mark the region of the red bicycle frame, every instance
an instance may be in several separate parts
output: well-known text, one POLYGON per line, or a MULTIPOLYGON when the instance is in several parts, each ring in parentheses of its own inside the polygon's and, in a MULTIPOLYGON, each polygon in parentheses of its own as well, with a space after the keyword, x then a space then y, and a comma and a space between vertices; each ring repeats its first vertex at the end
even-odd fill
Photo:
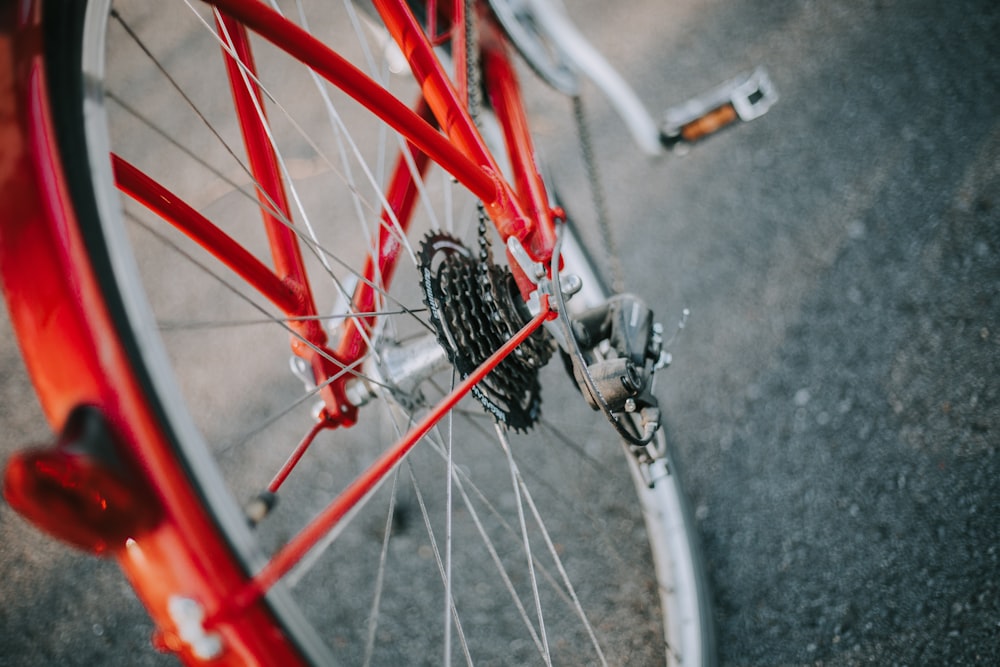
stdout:
MULTIPOLYGON (((352 318, 336 350, 327 349, 327 338, 318 320, 277 158, 270 143, 263 97, 257 84, 248 28, 308 65, 406 137, 420 174, 431 159, 439 164, 482 200, 504 241, 515 235, 534 260, 548 264, 554 241, 553 215, 537 168, 516 78, 500 31, 486 15, 482 17, 484 77, 510 154, 516 190, 505 182, 463 102, 433 51, 432 43, 403 0, 381 0, 375 3, 394 39, 405 54, 422 89, 422 101, 415 112, 401 104, 381 86, 315 38, 262 3, 233 0, 207 0, 224 12, 218 22, 221 34, 231 47, 224 52, 236 109, 269 238, 275 269, 273 273, 215 226, 155 182, 115 156, 116 174, 121 188, 196 241, 249 282, 286 314, 295 332, 292 349, 309 363, 325 404, 325 419, 330 426, 354 424, 357 409, 346 398, 345 386, 368 351, 367 337, 375 318, 352 318)), ((353 298, 353 312, 370 313, 376 301, 375 276, 388 287, 401 249, 394 234, 404 234, 418 193, 411 171, 401 155, 385 196, 392 210, 384 212, 379 238, 372 243, 378 256, 370 256, 353 298)), ((534 287, 515 261, 510 264, 525 298, 534 287)), ((456 3, 457 16, 445 14, 447 21, 461 21, 462 3, 456 3)))
MULTIPOLYGON (((364 495, 424 433, 418 428, 389 450, 363 480, 338 499, 255 578, 250 578, 231 546, 225 542, 192 486, 143 378, 136 373, 91 260, 66 174, 82 165, 66 165, 56 137, 43 30, 43 0, 0 7, 0 126, 6 154, 0 155, 0 270, 12 322, 47 419, 59 431, 77 406, 90 405, 102 414, 111 429, 116 469, 64 445, 14 457, 7 468, 7 499, 46 530, 90 550, 116 556, 160 629, 158 643, 192 663, 201 659, 170 606, 177 598, 194 599, 205 614, 204 631, 220 637, 224 651, 217 664, 292 664, 300 660, 298 648, 272 631, 276 624, 261 599, 286 568, 338 519, 345 505, 364 495), (83 519, 86 508, 111 501, 120 506, 113 526, 83 519)), ((351 425, 357 410, 346 400, 345 385, 367 353, 371 316, 350 319, 336 350, 329 350, 325 332, 316 322, 316 310, 278 163, 268 140, 263 96, 257 86, 247 28, 294 56, 361 103, 405 137, 418 175, 434 160, 479 198, 503 239, 517 237, 534 261, 550 263, 554 240, 554 217, 537 169, 515 74, 508 60, 506 41, 483 7, 479 11, 485 82, 511 158, 513 187, 504 180, 465 108, 463 76, 456 91, 435 55, 431 42, 403 0, 375 0, 379 11, 421 85, 422 100, 413 111, 333 51, 260 2, 208 0, 222 11, 218 26, 231 47, 223 54, 271 248, 273 270, 159 183, 116 155, 110 158, 119 188, 192 238, 285 313, 296 334, 292 348, 311 365, 325 403, 325 426, 351 425)), ((387 284, 400 254, 397 234, 404 232, 417 195, 415 175, 400 156, 386 195, 389 206, 353 298, 354 312, 370 313, 378 299, 375 278, 387 284)), ((551 314, 544 298, 542 312, 428 416, 421 428, 433 422, 551 314)), ((464 2, 438 8, 443 22, 461 26, 464 2)), ((525 297, 534 287, 513 260, 510 264, 525 297)))

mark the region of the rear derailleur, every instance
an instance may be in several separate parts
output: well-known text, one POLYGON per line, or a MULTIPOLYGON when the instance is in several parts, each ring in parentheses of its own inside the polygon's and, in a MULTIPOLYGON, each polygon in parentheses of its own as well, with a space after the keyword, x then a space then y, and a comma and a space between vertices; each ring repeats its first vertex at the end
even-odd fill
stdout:
POLYGON ((611 297, 601 304, 574 315, 559 316, 565 330, 567 324, 572 333, 572 340, 563 356, 585 400, 595 410, 601 410, 620 434, 630 445, 641 462, 649 462, 661 454, 651 444, 660 424, 660 412, 657 399, 653 394, 655 371, 666 366, 671 358, 664 352, 663 327, 653 320, 653 313, 642 300, 631 294, 620 294, 611 297))

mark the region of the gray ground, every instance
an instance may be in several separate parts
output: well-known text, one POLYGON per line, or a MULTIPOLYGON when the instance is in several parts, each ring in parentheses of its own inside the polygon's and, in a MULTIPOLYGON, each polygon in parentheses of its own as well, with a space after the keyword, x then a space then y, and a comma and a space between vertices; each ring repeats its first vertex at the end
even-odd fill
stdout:
MULTIPOLYGON (((989 0, 724 1, 665 3, 642 0, 611 3, 577 0, 581 25, 637 84, 652 107, 663 108, 756 63, 767 64, 783 98, 762 121, 725 133, 682 159, 617 164, 604 170, 631 287, 648 297, 668 322, 687 306, 692 319, 673 349, 675 364, 661 385, 697 515, 714 596, 721 659, 724 665, 995 664, 1000 660, 1000 440, 1000 115, 1000 6, 989 0)), ((0 504, 0 665, 153 664, 160 658, 147 647, 151 627, 113 564, 79 556, 39 535, 0 504)), ((3 451, 48 437, 4 319, 0 333, 0 419, 3 451)), ((619 149, 626 140, 603 104, 593 103, 599 149, 619 149)))

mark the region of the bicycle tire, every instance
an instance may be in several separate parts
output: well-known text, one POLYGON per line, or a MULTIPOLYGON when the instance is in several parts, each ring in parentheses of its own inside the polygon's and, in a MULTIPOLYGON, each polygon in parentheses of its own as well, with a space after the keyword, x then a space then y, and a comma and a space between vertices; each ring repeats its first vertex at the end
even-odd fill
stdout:
MULTIPOLYGON (((174 458, 188 486, 173 496, 159 488, 160 497, 172 497, 174 502, 195 504, 206 514, 211 534, 198 533, 210 545, 201 549, 215 555, 225 552, 228 565, 218 565, 227 571, 226 577, 244 580, 260 568, 272 546, 260 544, 278 538, 247 528, 244 514, 233 497, 234 493, 245 493, 246 489, 234 491, 228 487, 239 485, 232 474, 219 472, 223 465, 207 458, 212 448, 207 442, 218 442, 221 437, 213 432, 214 426, 196 425, 189 411, 199 412, 198 398, 204 395, 190 391, 187 400, 181 398, 182 391, 175 385, 177 349, 163 349, 163 339, 172 335, 164 332, 152 315, 144 285, 163 284, 140 276, 152 256, 148 252, 137 262, 134 255, 136 242, 134 231, 126 231, 122 211, 126 210, 119 201, 111 166, 107 160, 109 141, 106 109, 100 105, 117 104, 124 108, 124 99, 108 97, 110 90, 103 82, 104 52, 104 27, 94 29, 93 16, 108 16, 107 8, 94 10, 95 3, 89 3, 87 14, 76 2, 61 6, 57 3, 47 3, 45 20, 46 40, 46 63, 50 78, 48 88, 61 161, 80 236, 87 255, 86 264, 100 292, 101 306, 106 313, 133 379, 138 399, 153 416, 149 419, 167 442, 168 451, 149 451, 150 444, 123 436, 125 457, 149 476, 149 459, 165 456, 174 458)), ((669 664, 712 664, 711 626, 702 572, 694 543, 692 522, 676 480, 676 472, 663 468, 658 472, 668 476, 669 484, 661 485, 650 510, 645 513, 652 535, 665 525, 671 539, 658 540, 654 547, 656 574, 662 582, 651 587, 660 591, 668 608, 673 604, 675 587, 662 584, 667 572, 681 570, 679 584, 689 583, 691 593, 681 605, 685 609, 678 614, 689 617, 683 624, 689 631, 668 630, 665 651, 652 650, 666 655, 669 664), (669 522, 657 521, 656 515, 670 514, 669 522), (677 648, 686 642, 689 648, 677 648), (692 663, 692 655, 700 658, 692 663)), ((270 641, 279 644, 282 652, 296 653, 313 663, 325 663, 338 659, 331 648, 319 640, 318 633, 309 629, 310 623, 291 601, 287 585, 279 583, 268 590, 264 598, 265 607, 258 614, 250 627, 257 629, 273 626, 280 633, 269 632, 257 638, 235 637, 247 629, 220 631, 226 650, 233 644, 241 647, 240 661, 262 650, 270 641), (289 642, 276 639, 279 635, 290 638, 289 642)), ((524 628, 519 628, 515 651, 510 642, 481 649, 496 660, 519 662, 531 656, 538 660, 537 645, 546 641, 537 637, 524 638, 524 628)), ((395 641, 379 644, 386 652, 369 655, 373 662, 392 662, 405 656, 437 661, 440 653, 429 652, 421 638, 409 644, 395 641)), ((155 586, 134 565, 124 564, 147 605, 162 607, 158 610, 151 609, 158 622, 176 625, 177 620, 168 609, 165 617, 160 592, 143 592, 155 586)), ((195 662, 205 657, 194 644, 176 633, 163 639, 167 648, 178 650, 184 659, 195 662)), ((627 643, 614 648, 619 651, 610 661, 615 662, 642 654, 642 649, 627 643)), ((407 529, 394 524, 405 523, 401 512, 390 511, 381 520, 389 519, 387 533, 407 529)), ((581 643, 580 634, 597 632, 577 627, 565 643, 571 646, 581 643)), ((641 498, 647 498, 645 479, 632 468, 641 498)), ((489 618, 490 642, 496 643, 498 616, 489 618)), ((350 661, 372 648, 368 647, 348 649, 347 656, 350 661)), ((204 357, 199 357, 188 366, 188 373, 203 367, 204 357)), ((467 649, 464 641, 454 643, 452 650, 457 657, 467 649)), ((604 547, 614 553, 616 537, 604 537, 604 547)), ((229 583, 220 585, 213 595, 220 596, 232 591, 229 583)), ((559 516, 557 523, 573 523, 566 518, 578 513, 574 509, 559 516)), ((339 616, 318 621, 337 628, 339 616)), ((50 409, 54 421, 60 423, 66 414, 50 409)), ((580 660, 571 648, 563 648, 573 663, 580 660)), ((631 521, 623 519, 626 534, 635 533, 631 521)), ((606 586, 598 591, 597 597, 612 595, 613 591, 606 586)), ((480 417, 470 418, 475 430, 482 430, 480 417)), ((535 466, 544 467, 545 461, 530 459, 529 469, 535 466)), ((183 598, 198 600, 200 582, 194 593, 183 598)), ((440 602, 441 615, 447 616, 451 609, 440 602)), ((532 532, 536 541, 546 541, 548 537, 532 532)), ((636 625, 633 618, 614 627, 636 625)), ((650 637, 648 619, 645 619, 646 643, 650 637)), ((512 490, 516 497, 522 490, 515 482, 512 490)), ((403 398, 419 404, 416 394, 403 398)), ((226 459, 227 452, 216 449, 216 455, 226 459)), ((603 477, 608 471, 599 467, 597 477, 603 477)), ((257 396, 242 403, 267 400, 257 396)), ((647 572, 646 585, 656 579, 647 572)), ((167 300, 167 311, 178 304, 167 300)), ((128 422, 128 414, 121 413, 118 418, 128 422)), ((244 444, 236 443, 234 447, 245 452, 244 444)), ((330 480, 323 477, 323 486, 330 486, 330 480)), ((541 448, 559 446, 546 442, 541 448)), ((133 120, 141 115, 128 111, 133 120)), ((359 453, 352 456, 365 456, 363 446, 359 453)), ((616 600, 612 607, 623 605, 622 601, 616 600)), ((527 455, 524 448, 519 448, 519 455, 527 455)), ((83 317, 101 317, 91 312, 83 317)), ((159 314, 159 324, 163 324, 164 316, 159 314)), ((476 557, 485 560, 487 556, 481 553, 476 557)), ((612 636, 617 629, 603 633, 612 636)), ((227 192, 223 197, 240 195, 227 192)), ((390 500, 390 507, 401 501, 390 500)), ((570 425, 560 424, 562 428, 571 429, 570 425)), ((189 294, 179 299, 193 299, 189 294)), ((243 466, 238 460, 233 468, 243 466)), ((584 579, 592 576, 585 570, 584 579)), ((606 643, 616 644, 613 637, 606 643)), ((320 473, 331 474, 327 468, 320 473)))

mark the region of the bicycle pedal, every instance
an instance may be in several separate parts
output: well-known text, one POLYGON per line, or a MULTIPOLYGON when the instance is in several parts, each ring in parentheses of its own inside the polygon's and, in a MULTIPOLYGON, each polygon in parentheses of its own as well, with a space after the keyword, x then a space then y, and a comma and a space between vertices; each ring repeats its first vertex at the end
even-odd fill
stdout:
POLYGON ((750 72, 744 73, 701 95, 667 110, 661 129, 661 143, 666 147, 683 154, 692 145, 739 121, 745 122, 758 118, 768 111, 779 97, 765 69, 759 67, 750 72))

